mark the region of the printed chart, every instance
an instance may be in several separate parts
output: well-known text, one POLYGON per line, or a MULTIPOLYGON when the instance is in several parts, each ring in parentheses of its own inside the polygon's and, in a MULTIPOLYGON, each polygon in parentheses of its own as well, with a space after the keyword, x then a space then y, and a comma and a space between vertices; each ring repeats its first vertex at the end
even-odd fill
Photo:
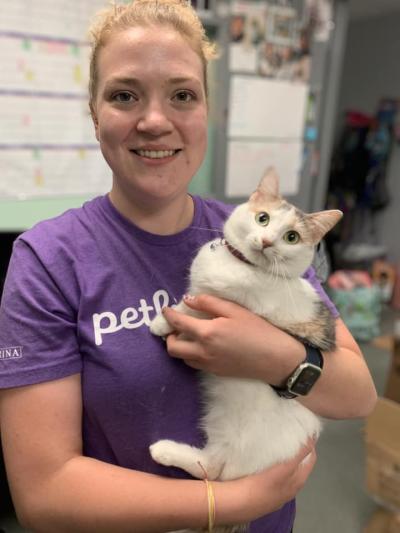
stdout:
POLYGON ((94 13, 107 4, 104 0, 80 0, 80 2, 43 0, 34 3, 29 0, 13 0, 1 9, 0 20, 0 109, 1 115, 0 138, 0 198, 14 198, 21 199, 58 196, 96 194, 109 190, 111 180, 110 172, 101 155, 89 112, 87 95, 89 44, 86 33, 89 22, 94 13))

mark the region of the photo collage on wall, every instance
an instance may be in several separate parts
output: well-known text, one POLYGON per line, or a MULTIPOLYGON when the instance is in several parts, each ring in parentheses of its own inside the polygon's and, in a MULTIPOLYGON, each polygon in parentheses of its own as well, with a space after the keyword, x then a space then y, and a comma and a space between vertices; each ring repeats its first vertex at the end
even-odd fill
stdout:
POLYGON ((287 0, 276 2, 261 2, 240 0, 233 2, 230 23, 230 72, 253 73, 266 78, 284 80, 293 82, 308 83, 310 77, 311 63, 311 45, 313 40, 323 41, 328 39, 332 26, 333 9, 331 0, 305 0, 301 12, 293 5, 293 1, 287 0))

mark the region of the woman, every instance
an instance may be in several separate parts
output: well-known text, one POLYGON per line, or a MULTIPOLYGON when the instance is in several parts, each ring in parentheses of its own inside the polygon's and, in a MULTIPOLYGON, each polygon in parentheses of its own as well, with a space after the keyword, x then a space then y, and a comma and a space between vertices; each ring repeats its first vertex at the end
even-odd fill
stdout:
MULTIPOLYGON (((4 454, 15 507, 21 523, 31 530, 55 532, 157 532, 211 526, 215 501, 215 524, 237 523, 255 520, 251 531, 289 533, 295 516, 293 498, 305 482, 316 460, 312 442, 291 461, 236 481, 207 483, 190 479, 182 471, 157 465, 149 456, 148 445, 164 437, 200 445, 203 436, 197 426, 200 410, 195 367, 227 375, 253 376, 279 386, 304 357, 304 345, 237 305, 205 295, 193 300, 191 304, 216 318, 207 322, 180 316, 170 308, 166 314, 177 332, 167 338, 168 358, 161 340, 150 335, 148 325, 155 313, 182 296, 189 264, 199 245, 213 237, 230 210, 221 203, 188 196, 187 187, 205 155, 207 110, 206 65, 214 53, 193 10, 180 0, 136 0, 132 5, 109 8, 92 29, 94 40, 91 63, 90 104, 97 139, 114 176, 110 193, 50 221, 44 221, 20 237, 14 247, 3 298, 0 322, 1 346, 9 348, 0 362, 0 418, 4 454), (178 333, 190 331, 192 342, 184 341, 178 333)), ((363 416, 372 409, 376 393, 359 349, 342 322, 338 319, 338 350, 326 355, 323 375, 304 403, 321 415, 333 417, 363 416)))

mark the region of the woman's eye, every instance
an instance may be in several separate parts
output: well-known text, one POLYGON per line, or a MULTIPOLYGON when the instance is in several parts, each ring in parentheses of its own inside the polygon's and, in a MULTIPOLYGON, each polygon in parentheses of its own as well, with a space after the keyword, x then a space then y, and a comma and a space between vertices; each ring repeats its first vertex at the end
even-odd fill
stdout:
POLYGON ((255 219, 258 224, 262 226, 267 226, 270 220, 268 213, 264 212, 260 212, 256 214, 255 219))
POLYGON ((195 99, 195 97, 191 92, 187 91, 179 91, 174 95, 174 99, 180 102, 190 102, 195 99))
POLYGON ((134 96, 130 93, 125 91, 123 91, 114 95, 113 98, 116 101, 122 103, 128 103, 134 100, 134 96))
POLYGON ((283 237, 286 243, 291 244, 297 244, 300 240, 300 236, 298 232, 293 230, 286 232, 283 237))

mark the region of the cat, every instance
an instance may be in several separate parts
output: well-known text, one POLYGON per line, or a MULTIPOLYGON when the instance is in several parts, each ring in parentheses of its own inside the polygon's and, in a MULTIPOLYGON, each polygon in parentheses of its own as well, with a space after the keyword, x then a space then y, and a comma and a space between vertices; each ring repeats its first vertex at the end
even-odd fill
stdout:
MULTIPOLYGON (((309 214, 304 213, 281 197, 279 190, 279 178, 274 168, 268 168, 258 186, 247 202, 236 207, 227 220, 223 229, 224 238, 207 243, 199 250, 191 266, 189 294, 207 293, 236 302, 291 334, 323 350, 335 349, 335 319, 310 284, 301 277, 312 262, 315 247, 326 233, 340 220, 342 214, 338 209, 309 214)), ((205 471, 209 480, 230 480, 250 474, 293 457, 311 436, 318 437, 321 430, 321 420, 295 399, 282 399, 270 385, 257 380, 223 377, 204 372, 201 377, 204 390, 204 415, 201 423, 208 441, 203 449, 168 440, 162 440, 150 445, 151 456, 158 463, 183 469, 196 478, 204 478, 205 471)), ((161 313, 151 321, 150 330, 154 335, 167 336, 172 329, 161 313)), ((246 525, 215 527, 215 533, 246 531, 246 525)), ((183 300, 175 307, 179 312, 207 318, 188 307, 183 300)))

